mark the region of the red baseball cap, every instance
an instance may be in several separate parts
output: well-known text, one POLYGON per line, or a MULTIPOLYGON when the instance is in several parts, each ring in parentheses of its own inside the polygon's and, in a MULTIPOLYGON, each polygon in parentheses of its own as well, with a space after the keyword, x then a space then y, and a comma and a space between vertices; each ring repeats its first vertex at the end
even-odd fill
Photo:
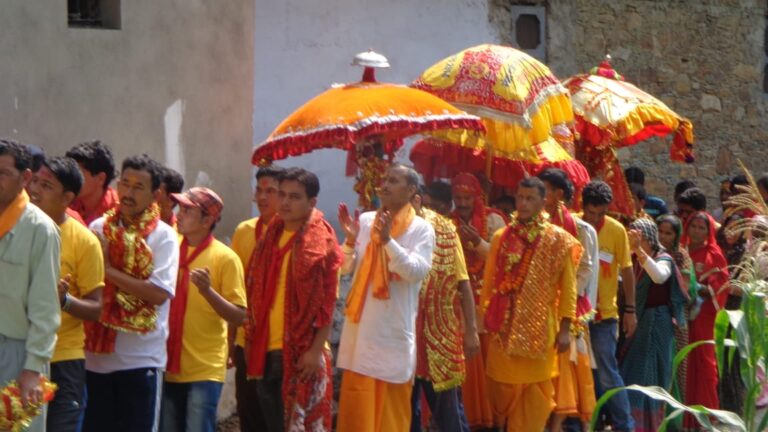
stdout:
POLYGON ((171 194, 171 199, 176 202, 181 206, 186 207, 193 207, 201 209, 204 213, 213 217, 218 220, 223 210, 223 200, 213 191, 204 187, 193 187, 183 193, 177 193, 171 194))

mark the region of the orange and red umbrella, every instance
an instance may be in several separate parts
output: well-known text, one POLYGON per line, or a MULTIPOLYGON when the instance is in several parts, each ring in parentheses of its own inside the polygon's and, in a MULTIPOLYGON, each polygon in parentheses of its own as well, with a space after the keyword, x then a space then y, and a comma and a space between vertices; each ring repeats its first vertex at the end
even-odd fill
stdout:
POLYGON ((572 144, 572 133, 573 113, 568 92, 546 66, 527 54, 513 48, 486 44, 467 49, 440 61, 425 71, 411 86, 434 94, 469 113, 482 117, 487 133, 482 139, 463 139, 453 132, 443 135, 458 146, 430 139, 416 145, 411 153, 411 159, 420 171, 427 175, 448 176, 462 171, 479 172, 486 171, 494 185, 513 186, 523 177, 550 166, 560 167, 568 173, 575 184, 581 186, 589 180, 587 170, 565 150, 560 143, 572 144))
POLYGON ((274 161, 324 148, 335 148, 349 151, 347 175, 358 172, 358 180, 355 189, 359 196, 361 206, 369 209, 375 206, 375 190, 388 163, 382 159, 385 154, 391 156, 402 144, 404 138, 418 134, 441 137, 450 140, 455 136, 465 140, 476 139, 485 129, 479 117, 465 113, 440 98, 423 91, 400 85, 375 82, 373 67, 389 67, 385 57, 372 52, 357 54, 354 63, 365 67, 363 81, 334 87, 311 99, 281 122, 265 141, 255 147, 252 156, 252 164, 264 165, 274 161))
POLYGON ((371 137, 384 144, 384 152, 390 154, 400 146, 403 138, 418 134, 436 134, 442 137, 444 132, 458 130, 460 136, 474 136, 485 129, 478 117, 466 113, 435 96, 423 91, 399 85, 376 82, 373 78, 373 68, 367 67, 363 81, 332 88, 311 99, 282 121, 267 139, 253 149, 252 164, 261 164, 307 153, 322 148, 354 149, 356 145, 371 137))
POLYGON ((616 148, 631 146, 653 137, 673 136, 670 148, 670 160, 691 163, 694 159, 692 150, 694 139, 692 122, 677 114, 661 101, 624 80, 610 65, 610 55, 605 60, 588 74, 580 74, 567 79, 563 83, 570 91, 575 119, 575 127, 579 137, 576 150, 577 156, 593 175, 601 177, 612 186, 615 193, 613 211, 632 217, 635 211, 629 190, 615 152, 616 148))

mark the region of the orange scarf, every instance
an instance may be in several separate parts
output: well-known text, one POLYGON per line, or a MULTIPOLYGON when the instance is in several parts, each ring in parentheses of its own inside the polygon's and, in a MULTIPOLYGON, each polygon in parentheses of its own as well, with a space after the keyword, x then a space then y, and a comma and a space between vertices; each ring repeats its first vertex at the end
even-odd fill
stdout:
MULTIPOLYGON (((345 315, 355 323, 360 321, 369 285, 372 286, 374 299, 389 299, 389 287, 390 273, 388 269, 388 260, 379 233, 371 228, 370 239, 360 265, 357 269, 347 301, 345 315)), ((402 235, 411 224, 415 216, 415 211, 411 205, 407 204, 393 218, 389 237, 393 239, 402 235)), ((379 209, 372 225, 375 226, 381 214, 379 209)))
MULTIPOLYGON (((102 296, 102 311, 98 322, 85 321, 86 335, 86 350, 96 353, 114 353, 117 331, 144 334, 156 329, 157 308, 144 300, 122 290, 112 282, 106 281, 102 296)), ((159 207, 154 203, 142 213, 137 224, 126 227, 121 225, 119 206, 108 211, 104 214, 103 234, 109 243, 109 258, 112 265, 119 270, 131 276, 144 280, 149 278, 153 270, 153 254, 145 240, 155 228, 160 220, 159 207)))
POLYGON ((0 240, 6 234, 15 226, 24 210, 29 202, 29 198, 25 190, 22 189, 21 193, 16 197, 0 215, 0 240))

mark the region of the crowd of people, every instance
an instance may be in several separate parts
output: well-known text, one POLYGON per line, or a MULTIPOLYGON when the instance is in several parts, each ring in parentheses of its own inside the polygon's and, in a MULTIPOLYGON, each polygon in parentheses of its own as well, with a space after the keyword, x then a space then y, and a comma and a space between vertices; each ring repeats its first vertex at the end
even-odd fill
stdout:
MULTIPOLYGON (((689 180, 679 182, 672 213, 662 199, 645 193, 643 171, 632 167, 625 172, 638 211, 631 219, 609 216, 614 193, 606 183, 594 179, 577 194, 566 172, 552 168, 520 181, 513 196, 497 199, 498 208, 487 207, 482 184, 472 173, 423 186, 412 167, 390 164, 377 191, 381 208, 359 214, 340 202, 337 216, 343 241, 317 206, 321 181, 310 170, 269 166, 258 169, 254 197, 260 215, 238 224, 229 247, 213 236, 225 206, 215 191, 205 187, 184 188, 182 175, 143 154, 126 158, 117 170, 110 148, 99 141, 81 143, 57 158, 35 147, 0 139, 0 341, 0 385, 17 385, 22 406, 41 406, 47 378, 58 387, 54 397, 29 426, 30 431, 215 431, 217 407, 228 367, 235 367, 237 409, 241 431, 458 431, 481 430, 534 431, 587 428, 600 393, 629 384, 676 387, 684 403, 740 411, 744 392, 735 363, 719 380, 713 347, 695 349, 673 378, 672 357, 689 342, 711 339, 717 310, 738 307, 740 294, 729 285, 729 268, 741 260, 747 239, 728 230, 735 222, 755 215, 727 211, 727 197, 747 181, 740 175, 723 183, 720 208, 708 214, 705 194, 689 180), (341 277, 351 280, 338 350, 332 355, 328 345, 341 277), (333 367, 342 370, 340 393, 334 396, 333 367)), ((635 392, 621 391, 608 401, 600 422, 616 431, 655 431, 666 416, 664 404, 635 392)), ((757 181, 764 196, 768 196, 768 176, 757 181)), ((684 429, 697 430, 696 419, 685 417, 684 429)))

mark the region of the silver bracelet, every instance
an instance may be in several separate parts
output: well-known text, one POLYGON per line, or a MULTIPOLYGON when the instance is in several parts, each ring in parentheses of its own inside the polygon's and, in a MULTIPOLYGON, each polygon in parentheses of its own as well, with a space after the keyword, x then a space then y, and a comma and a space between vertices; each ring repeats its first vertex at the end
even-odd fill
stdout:
POLYGON ((68 293, 65 293, 64 300, 63 305, 62 303, 61 309, 64 311, 69 311, 69 308, 70 310, 72 304, 70 296, 68 293))

